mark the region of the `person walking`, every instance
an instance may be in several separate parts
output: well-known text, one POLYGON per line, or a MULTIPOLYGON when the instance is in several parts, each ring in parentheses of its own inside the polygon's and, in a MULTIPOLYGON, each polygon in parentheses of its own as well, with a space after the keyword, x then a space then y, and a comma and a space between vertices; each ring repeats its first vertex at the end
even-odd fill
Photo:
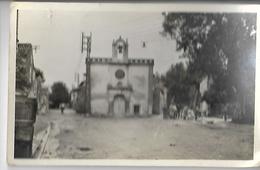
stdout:
POLYGON ((60 105, 61 114, 63 114, 65 109, 65 105, 66 104, 62 103, 60 105))

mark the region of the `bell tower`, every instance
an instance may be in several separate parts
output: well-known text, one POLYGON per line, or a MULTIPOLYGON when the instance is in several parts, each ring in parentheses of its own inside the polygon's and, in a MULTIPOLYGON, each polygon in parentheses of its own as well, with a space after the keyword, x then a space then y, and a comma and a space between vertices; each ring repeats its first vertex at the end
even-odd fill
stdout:
POLYGON ((112 45, 112 59, 115 61, 127 61, 128 57, 128 40, 126 39, 127 40, 122 39, 121 35, 117 40, 113 40, 112 45))

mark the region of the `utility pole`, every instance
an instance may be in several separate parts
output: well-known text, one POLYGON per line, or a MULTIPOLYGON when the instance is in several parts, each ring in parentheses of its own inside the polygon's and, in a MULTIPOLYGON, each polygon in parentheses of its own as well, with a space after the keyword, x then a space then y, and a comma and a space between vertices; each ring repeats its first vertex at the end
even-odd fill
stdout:
POLYGON ((83 32, 82 35, 82 50, 81 48, 82 54, 85 50, 86 52, 86 61, 85 59, 86 65, 86 75, 85 92, 85 110, 86 114, 91 114, 91 77, 90 79, 91 75, 90 73, 91 71, 90 67, 91 63, 90 59, 91 47, 92 34, 91 31, 89 36, 86 36, 83 32))

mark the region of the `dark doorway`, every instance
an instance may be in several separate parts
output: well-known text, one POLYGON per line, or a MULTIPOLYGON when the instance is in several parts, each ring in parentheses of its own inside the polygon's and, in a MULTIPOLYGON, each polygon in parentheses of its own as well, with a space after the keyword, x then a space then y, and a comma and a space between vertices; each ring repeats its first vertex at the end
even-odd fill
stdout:
POLYGON ((134 113, 135 115, 139 115, 140 113, 140 105, 136 104, 135 106, 134 104, 134 113))

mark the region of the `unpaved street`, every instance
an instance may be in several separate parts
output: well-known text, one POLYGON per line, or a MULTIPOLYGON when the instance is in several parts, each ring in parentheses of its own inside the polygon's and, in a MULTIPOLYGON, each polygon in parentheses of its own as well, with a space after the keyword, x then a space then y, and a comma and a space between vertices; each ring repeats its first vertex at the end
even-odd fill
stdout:
POLYGON ((48 121, 52 122, 52 127, 45 150, 42 156, 44 158, 61 158, 110 159, 252 159, 253 151, 253 126, 249 125, 224 124, 214 125, 204 125, 198 122, 191 121, 173 120, 164 120, 159 116, 155 116, 148 118, 101 118, 85 117, 76 113, 71 110, 65 110, 65 114, 62 116, 58 110, 51 110, 51 112, 45 115, 38 115, 36 123, 36 131, 48 121))

